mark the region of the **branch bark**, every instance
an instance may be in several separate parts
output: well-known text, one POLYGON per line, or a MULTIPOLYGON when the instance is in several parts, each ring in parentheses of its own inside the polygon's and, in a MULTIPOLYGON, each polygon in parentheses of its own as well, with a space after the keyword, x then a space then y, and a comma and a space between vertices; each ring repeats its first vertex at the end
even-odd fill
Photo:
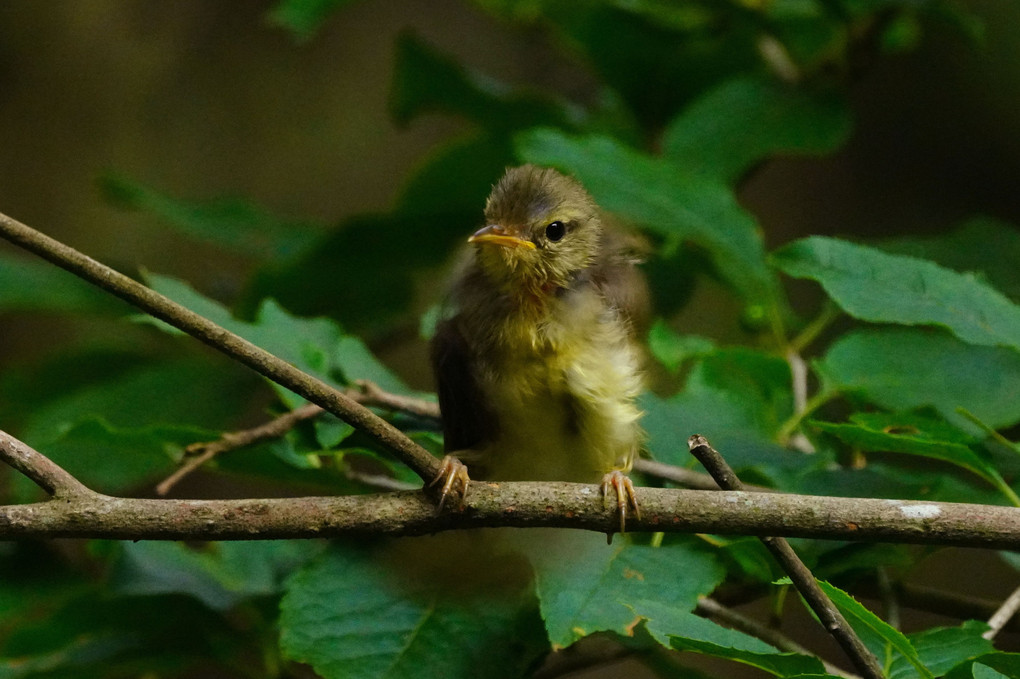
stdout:
MULTIPOLYGON (((139 540, 212 540, 314 538, 366 535, 418 535, 457 529, 492 527, 549 527, 583 529, 605 533, 616 531, 619 518, 614 507, 606 507, 598 485, 524 482, 500 483, 472 482, 465 508, 439 512, 431 499, 420 490, 358 496, 228 500, 138 499, 110 497, 87 489, 51 461, 11 436, 0 436, 0 459, 13 465, 55 496, 47 502, 0 507, 0 539, 73 537, 139 540)), ((829 497, 731 491, 638 488, 642 515, 628 519, 628 531, 677 532, 777 536, 950 545, 1006 549, 1020 549, 1020 508, 985 505, 829 497)))
MULTIPOLYGON (((784 538, 775 536, 762 536, 761 541, 788 575, 796 588, 815 613, 826 629, 842 648, 860 673, 868 679, 884 679, 883 669, 874 654, 868 649, 836 606, 819 586, 813 574, 803 562, 784 538)), ((720 454, 700 434, 690 437, 689 444, 692 453, 703 465, 721 487, 734 491, 741 491, 742 483, 720 454)))
POLYGON ((307 374, 272 354, 130 278, 0 212, 0 236, 26 249, 177 328, 325 409, 374 438, 424 479, 431 480, 439 472, 439 461, 427 451, 390 424, 333 387, 307 374))

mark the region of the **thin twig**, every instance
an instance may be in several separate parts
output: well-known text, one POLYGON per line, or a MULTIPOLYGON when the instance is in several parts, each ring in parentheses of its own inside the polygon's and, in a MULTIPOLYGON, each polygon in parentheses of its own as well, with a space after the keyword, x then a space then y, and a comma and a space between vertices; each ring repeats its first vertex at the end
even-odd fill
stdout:
MULTIPOLYGON (((883 679, 884 675, 881 666, 873 654, 863 643, 841 613, 818 585, 812 573, 799 558, 786 540, 779 537, 761 537, 762 542, 778 561, 793 583, 829 632, 844 650, 859 672, 868 679, 883 679)), ((688 442, 692 453, 724 489, 740 491, 742 487, 740 480, 718 452, 714 450, 703 436, 693 435, 688 442)))
MULTIPOLYGON (((755 637, 773 646, 782 651, 817 657, 810 651, 774 628, 769 627, 730 608, 709 597, 700 597, 695 610, 699 615, 711 618, 728 626, 755 637)), ((818 658, 823 664, 827 673, 849 679, 860 679, 857 675, 847 672, 823 659, 818 658)))
POLYGON ((988 622, 990 629, 983 633, 983 638, 990 640, 994 638, 1016 614, 1020 607, 1020 587, 1017 587, 1007 598, 989 619, 988 622))
MULTIPOLYGON (((250 429, 224 433, 220 438, 214 441, 193 443, 185 449, 185 456, 180 467, 155 487, 156 493, 165 497, 176 484, 220 454, 249 446, 264 441, 282 437, 301 422, 317 417, 326 411, 314 404, 307 404, 250 429)), ((381 407, 388 410, 408 413, 427 418, 440 419, 438 404, 422 399, 390 393, 369 380, 356 380, 357 389, 349 389, 344 392, 350 399, 365 406, 381 407)), ((389 490, 406 489, 413 486, 401 482, 390 483, 380 478, 372 477, 368 484, 389 490)), ((348 478, 354 478, 355 473, 348 473, 348 478)))
POLYGON ((313 418, 324 412, 322 408, 314 404, 307 404, 251 429, 225 433, 216 441, 195 443, 188 446, 185 450, 185 456, 180 467, 155 487, 157 495, 166 496, 175 485, 219 454, 251 445, 263 441, 281 437, 302 421, 313 418))
POLYGON ((383 419, 334 388, 264 350, 126 276, 0 212, 0 236, 34 253, 179 329, 316 404, 374 438, 425 480, 432 481, 439 469, 439 460, 383 419))
MULTIPOLYGON (((599 486, 573 483, 475 482, 464 507, 440 512, 421 490, 358 496, 230 500, 131 499, 111 497, 90 491, 66 492, 59 499, 31 504, 0 506, 0 540, 61 537, 117 539, 202 540, 309 538, 370 535, 418 535, 449 530, 488 527, 544 527, 580 529, 604 533, 616 530, 619 518, 615 507, 605 505, 599 486)), ((997 506, 700 490, 641 488, 641 516, 628 518, 629 531, 753 535, 778 535, 832 539, 933 544, 1008 549, 1020 549, 1020 509, 997 506)), ((39 453, 18 457, 19 442, 8 435, 0 438, 0 459, 12 460, 32 478, 45 478, 50 462, 39 453)), ((50 485, 71 488, 65 481, 50 485)))

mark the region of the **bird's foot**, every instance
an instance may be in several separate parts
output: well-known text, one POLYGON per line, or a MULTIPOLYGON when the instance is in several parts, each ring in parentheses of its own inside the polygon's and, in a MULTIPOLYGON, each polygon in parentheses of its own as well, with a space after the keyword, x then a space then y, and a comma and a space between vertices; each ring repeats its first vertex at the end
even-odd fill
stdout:
POLYGON ((608 506, 611 490, 615 496, 620 523, 620 533, 625 532, 626 519, 628 514, 628 507, 632 508, 634 517, 640 519, 640 510, 636 496, 635 487, 629 477, 620 470, 613 470, 604 476, 601 483, 601 489, 604 505, 608 506))
POLYGON ((442 482, 439 491, 439 508, 441 511, 448 497, 452 494, 455 498, 459 495, 459 508, 463 509, 470 481, 467 466, 454 456, 448 455, 442 459, 440 469, 428 487, 436 486, 442 482))

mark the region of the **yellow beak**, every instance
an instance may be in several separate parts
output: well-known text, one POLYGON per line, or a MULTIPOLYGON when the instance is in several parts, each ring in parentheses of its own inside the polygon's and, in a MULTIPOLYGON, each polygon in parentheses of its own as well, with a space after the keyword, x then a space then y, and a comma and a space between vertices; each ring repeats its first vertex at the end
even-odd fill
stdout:
POLYGON ((527 240, 508 234, 503 227, 497 224, 490 224, 480 229, 468 238, 468 243, 491 243, 511 247, 522 247, 535 249, 536 245, 531 241, 527 240))

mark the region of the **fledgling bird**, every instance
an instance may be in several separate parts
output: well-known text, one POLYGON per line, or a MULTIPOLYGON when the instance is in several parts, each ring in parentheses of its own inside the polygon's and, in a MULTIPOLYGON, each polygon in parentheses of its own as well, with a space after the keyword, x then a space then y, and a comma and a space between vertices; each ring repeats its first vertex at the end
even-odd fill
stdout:
POLYGON ((642 388, 641 354, 634 330, 646 314, 647 295, 644 280, 623 236, 605 226, 598 206, 579 182, 554 170, 526 165, 509 169, 493 189, 484 210, 486 224, 467 240, 474 248, 452 287, 445 319, 438 324, 432 348, 447 456, 434 484, 442 483, 441 504, 449 494, 464 496, 469 479, 464 460, 478 479, 601 482, 604 496, 614 491, 623 531, 628 506, 639 512, 633 486, 626 475, 641 444, 640 412, 635 401, 642 388))

